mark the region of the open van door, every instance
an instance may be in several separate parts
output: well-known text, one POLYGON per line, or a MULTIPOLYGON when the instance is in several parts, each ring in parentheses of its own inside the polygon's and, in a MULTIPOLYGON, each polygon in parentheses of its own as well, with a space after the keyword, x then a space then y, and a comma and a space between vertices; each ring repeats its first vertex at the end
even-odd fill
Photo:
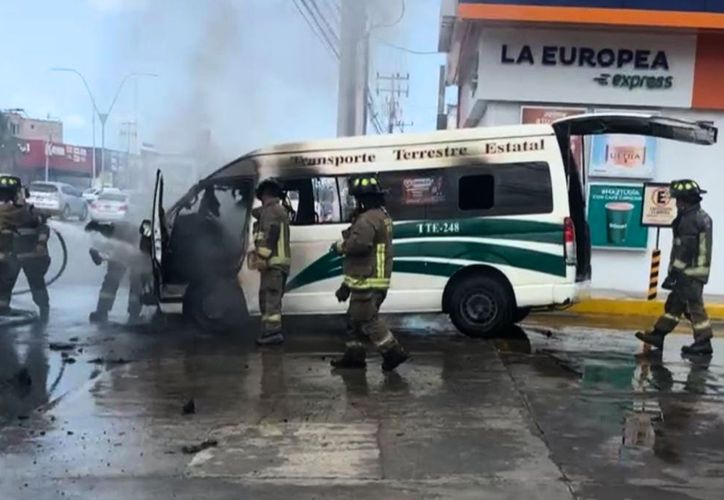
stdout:
POLYGON ((584 281, 590 279, 591 271, 591 243, 585 208, 585 195, 581 180, 583 165, 578 165, 570 152, 571 136, 611 134, 643 135, 703 145, 710 145, 717 142, 718 130, 709 122, 693 122, 647 114, 623 113, 602 113, 572 116, 558 120, 552 123, 562 154, 569 182, 569 207, 575 230, 577 261, 577 281, 584 281))
POLYGON ((649 136, 705 145, 711 145, 717 143, 718 129, 708 122, 692 122, 655 115, 618 113, 595 114, 579 115, 560 119, 552 123, 553 128, 558 136, 577 136, 608 134, 624 134, 649 136))
POLYGON ((165 243, 164 233, 163 192, 163 176, 160 168, 156 174, 151 221, 151 257, 155 290, 159 303, 163 303, 163 270, 165 243))

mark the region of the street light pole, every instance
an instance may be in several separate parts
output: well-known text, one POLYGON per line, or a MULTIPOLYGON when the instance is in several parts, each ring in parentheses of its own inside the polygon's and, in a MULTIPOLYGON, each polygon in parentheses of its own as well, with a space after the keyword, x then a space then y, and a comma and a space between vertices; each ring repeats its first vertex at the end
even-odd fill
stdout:
POLYGON ((95 136, 95 116, 97 115, 101 125, 101 157, 100 176, 104 176, 105 170, 105 130, 108 119, 116 103, 125 84, 130 78, 143 76, 150 77, 157 77, 158 75, 154 73, 136 72, 126 74, 121 81, 116 91, 112 101, 105 114, 99 110, 92 92, 84 76, 77 70, 73 68, 52 68, 51 71, 66 72, 70 72, 75 74, 80 77, 87 91, 92 103, 94 112, 92 121, 93 133, 93 178, 95 181, 96 175, 96 162, 95 153, 96 149, 95 136))

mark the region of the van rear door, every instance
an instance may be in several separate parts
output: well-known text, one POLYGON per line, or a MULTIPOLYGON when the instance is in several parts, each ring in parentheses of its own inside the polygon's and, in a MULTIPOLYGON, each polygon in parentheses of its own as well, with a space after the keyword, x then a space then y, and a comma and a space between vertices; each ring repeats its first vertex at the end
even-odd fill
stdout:
POLYGON ((717 143, 718 129, 708 122, 692 122, 656 115, 628 113, 603 113, 572 116, 555 121, 552 125, 557 136, 569 181, 569 205, 576 232, 577 254, 577 281, 590 279, 590 239, 588 227, 585 217, 585 198, 580 177, 583 173, 570 152, 570 136, 579 136, 609 134, 643 135, 702 145, 711 145, 717 143))

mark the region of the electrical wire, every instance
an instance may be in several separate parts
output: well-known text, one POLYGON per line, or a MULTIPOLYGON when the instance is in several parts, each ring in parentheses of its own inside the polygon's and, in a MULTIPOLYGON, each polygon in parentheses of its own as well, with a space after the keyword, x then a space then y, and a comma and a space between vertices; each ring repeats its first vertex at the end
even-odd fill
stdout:
POLYGON ((314 34, 320 41, 324 45, 331 50, 332 54, 338 58, 339 58, 339 54, 336 48, 332 45, 330 45, 329 41, 322 34, 317 31, 312 22, 305 13, 301 6, 299 5, 298 0, 293 0, 294 5, 298 11, 301 16, 314 34))
POLYGON ((328 33, 338 45, 340 40, 340 39, 338 34, 335 31, 330 22, 329 22, 317 3, 316 0, 301 0, 304 5, 308 1, 316 12, 317 15, 326 28, 328 33))
POLYGON ((372 26, 369 30, 368 34, 377 29, 382 29, 391 28, 396 26, 401 23, 405 15, 406 11, 406 4, 405 0, 401 0, 401 11, 399 16, 397 20, 390 24, 381 24, 372 26))
POLYGON ((438 55, 441 53, 438 51, 422 51, 410 49, 409 48, 392 43, 384 41, 378 41, 379 45, 384 45, 394 49, 416 55, 438 55))
MULTIPOLYGON (((329 38, 333 38, 336 36, 333 32, 329 34, 322 25, 322 21, 316 16, 312 9, 307 2, 307 0, 299 0, 303 6, 306 10, 321 35, 324 39, 327 46, 332 51, 335 56, 339 58, 339 50, 337 45, 334 40, 329 38)), ((325 18, 324 24, 328 25, 325 18)))

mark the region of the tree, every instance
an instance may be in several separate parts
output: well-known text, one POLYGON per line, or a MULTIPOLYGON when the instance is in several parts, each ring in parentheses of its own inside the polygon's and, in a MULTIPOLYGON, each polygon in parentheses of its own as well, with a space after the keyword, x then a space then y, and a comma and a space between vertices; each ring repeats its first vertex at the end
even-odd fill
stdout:
POLYGON ((12 132, 10 118, 6 113, 0 111, 0 172, 10 173, 14 171, 15 161, 19 152, 17 139, 12 132))

